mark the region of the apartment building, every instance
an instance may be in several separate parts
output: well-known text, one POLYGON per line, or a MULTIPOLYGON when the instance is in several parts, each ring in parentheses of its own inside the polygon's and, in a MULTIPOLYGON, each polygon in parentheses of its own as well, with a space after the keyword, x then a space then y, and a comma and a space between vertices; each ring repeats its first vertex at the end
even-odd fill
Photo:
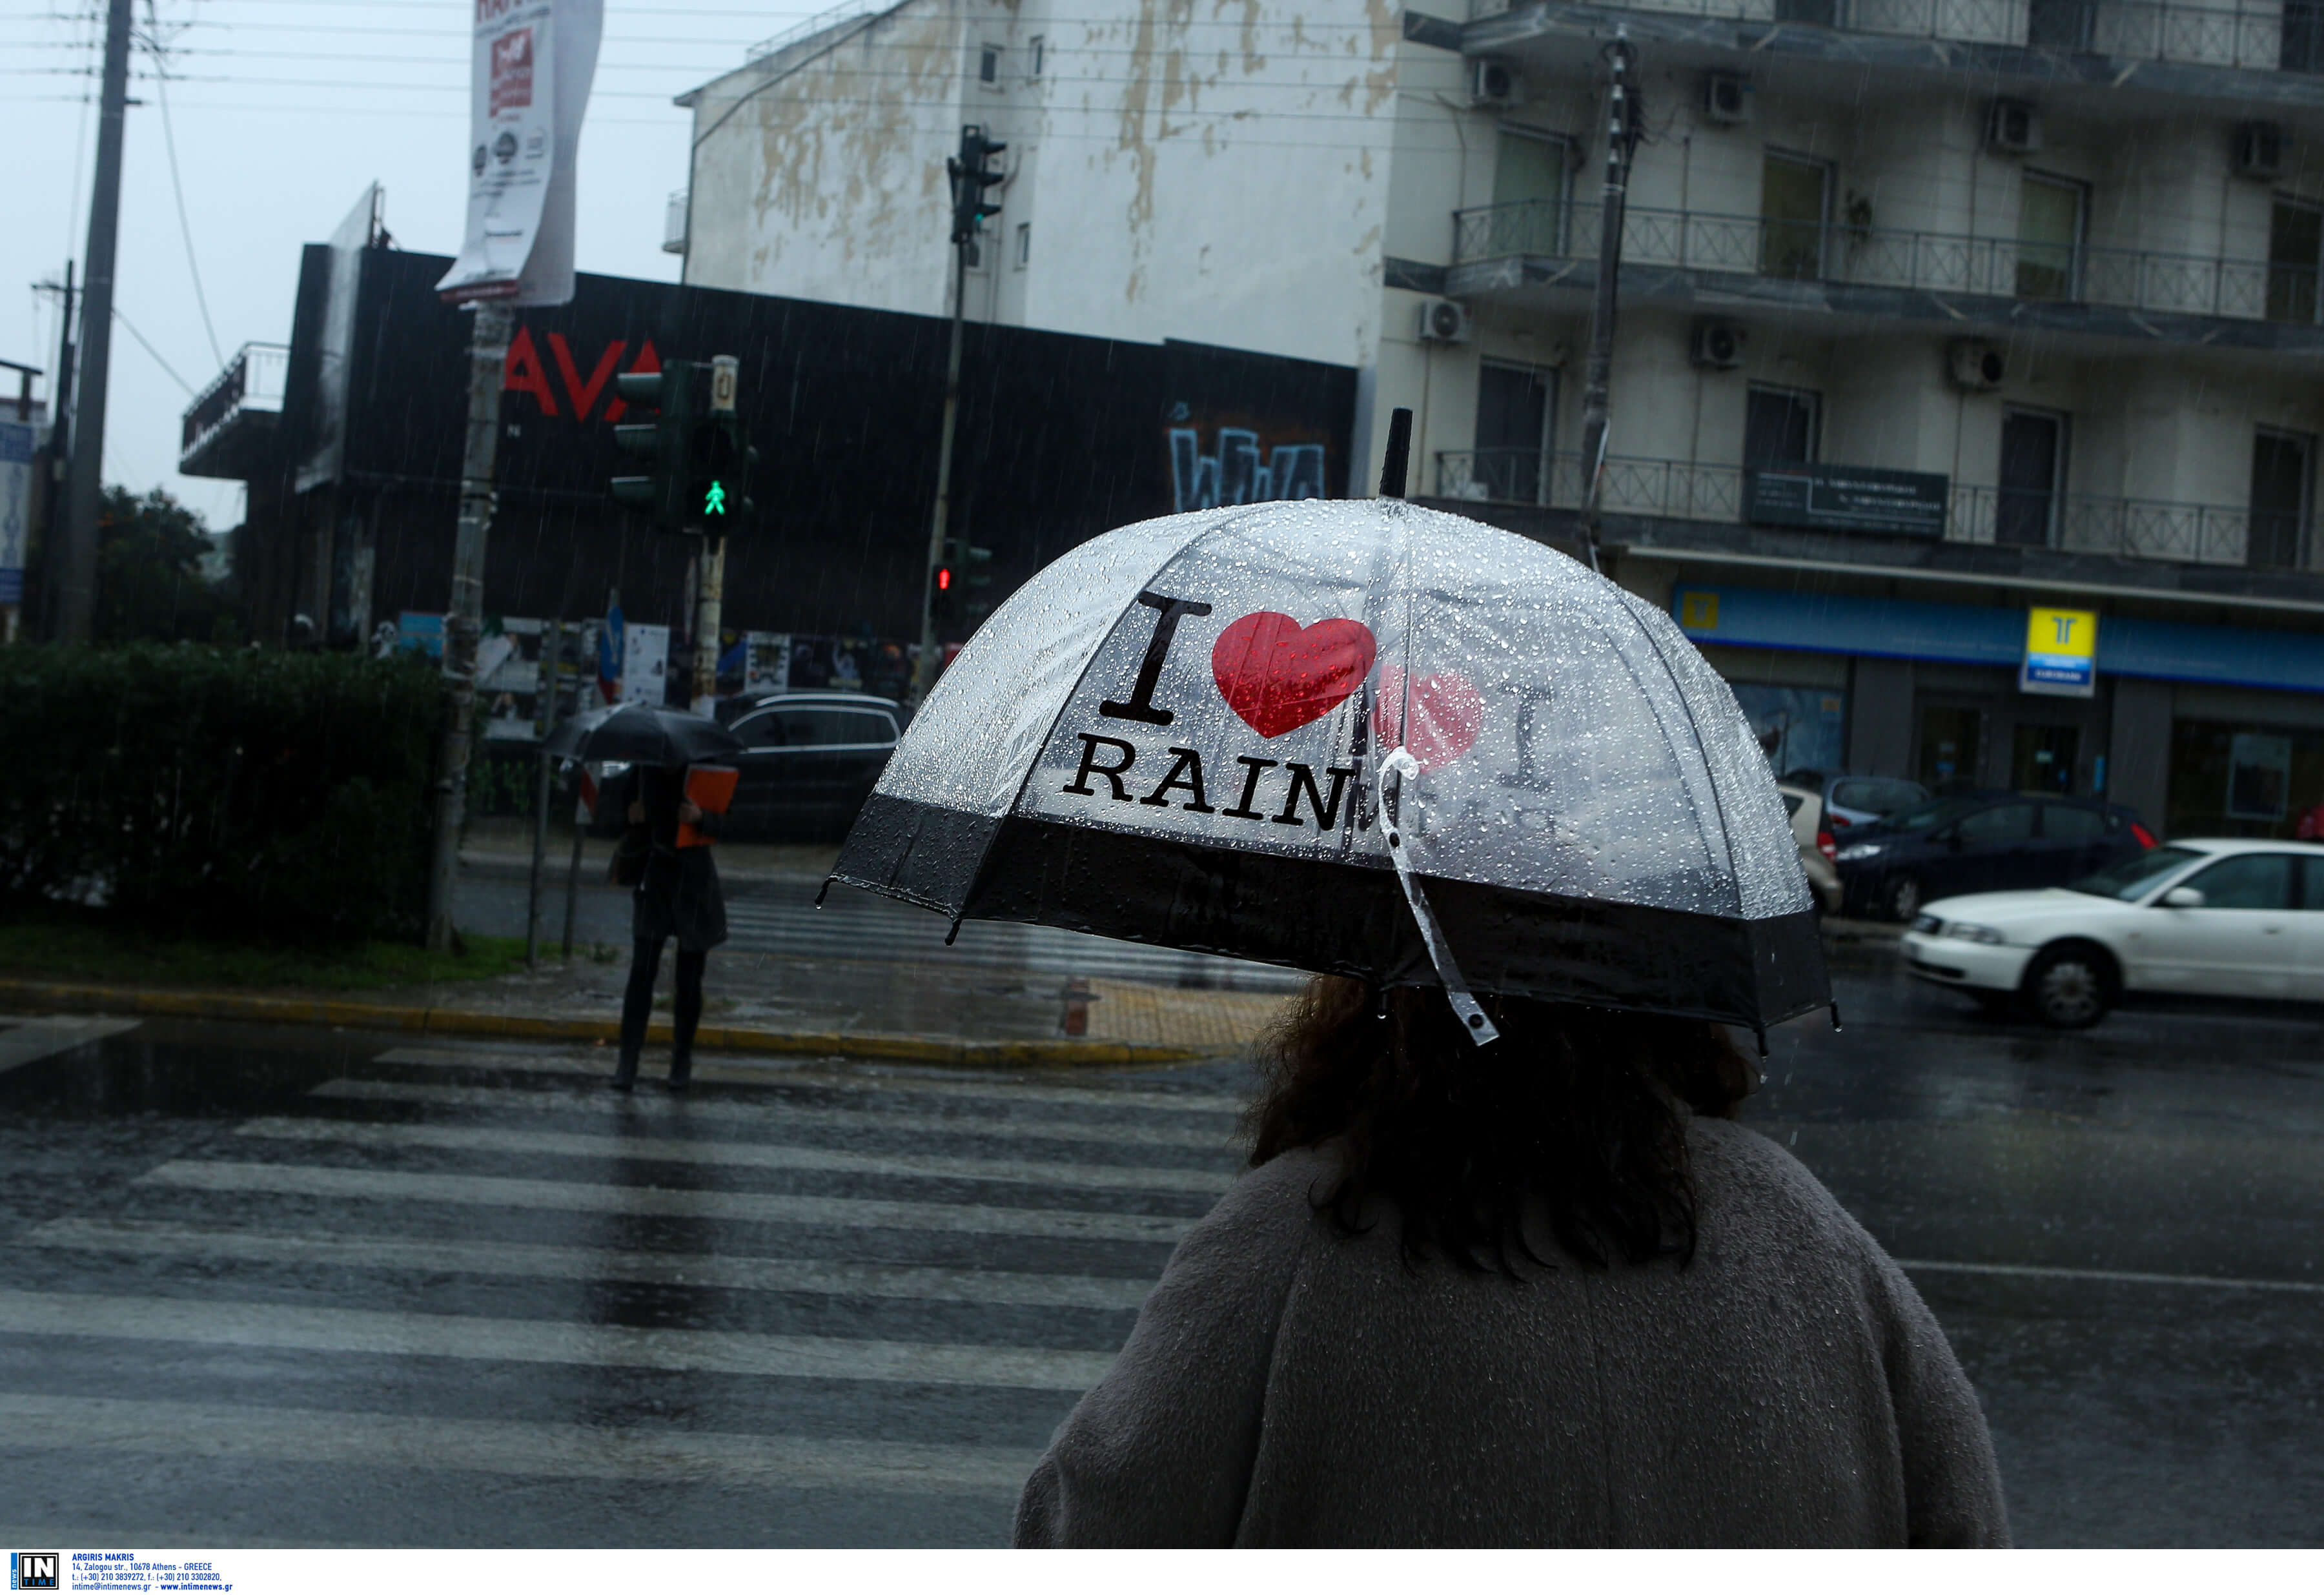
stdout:
POLYGON ((1468 16, 1261 0, 1224 12, 1111 0, 908 0, 809 25, 694 94, 695 161, 675 236, 690 282, 931 311, 949 308, 945 156, 965 122, 1008 141, 1010 178, 963 301, 971 317, 1114 336, 1185 338, 1356 365, 1359 453, 1376 453, 1388 408, 1416 410, 1416 493, 1579 552, 1581 370, 1600 255, 1608 45, 1618 24, 1635 51, 1640 115, 1623 237, 1601 559, 1609 576, 1668 607, 1728 676, 1780 766, 1837 765, 1957 786, 2108 795, 2179 834, 2287 834, 2324 795, 2324 539, 2316 532, 2315 461, 2324 415, 2324 5, 2098 0, 1671 0, 1670 5, 1482 4, 1468 16))

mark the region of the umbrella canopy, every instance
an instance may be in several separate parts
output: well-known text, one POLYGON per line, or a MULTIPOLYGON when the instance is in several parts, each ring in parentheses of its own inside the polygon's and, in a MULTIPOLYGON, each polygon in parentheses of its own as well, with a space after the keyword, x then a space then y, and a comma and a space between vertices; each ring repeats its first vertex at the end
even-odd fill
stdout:
POLYGON ((554 729, 543 745, 548 754, 570 760, 595 761, 622 761, 643 765, 677 766, 729 756, 742 751, 743 743, 726 727, 692 714, 639 702, 629 702, 570 718, 554 729))
POLYGON ((1542 544, 1394 499, 1276 503, 1174 516, 1114 530, 1059 558, 998 609, 956 659, 913 721, 843 849, 832 878, 962 917, 1027 921, 1407 985, 1471 989, 1709 1018, 1760 1028, 1830 1001, 1821 944, 1789 823, 1766 761, 1727 686, 1660 610, 1542 544))

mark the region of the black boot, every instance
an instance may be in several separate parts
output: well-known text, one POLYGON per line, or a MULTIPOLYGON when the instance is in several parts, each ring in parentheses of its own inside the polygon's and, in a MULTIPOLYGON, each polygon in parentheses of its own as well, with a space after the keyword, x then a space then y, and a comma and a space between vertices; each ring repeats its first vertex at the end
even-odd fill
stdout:
POLYGON ((638 1073, 638 1059, 632 1056, 625 1056, 620 1059, 616 1071, 610 1081, 611 1087, 615 1091, 627 1093, 632 1091, 638 1073))
POLYGON ((669 1088, 674 1093, 681 1093, 687 1091, 690 1081, 691 1065, 691 1056, 674 1056, 669 1079, 669 1088))

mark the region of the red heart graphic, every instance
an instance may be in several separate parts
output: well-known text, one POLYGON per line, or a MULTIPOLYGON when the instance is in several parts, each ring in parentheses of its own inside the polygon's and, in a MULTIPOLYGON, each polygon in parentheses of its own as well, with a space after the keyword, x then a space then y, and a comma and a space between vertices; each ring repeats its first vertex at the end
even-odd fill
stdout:
POLYGON ((1328 618, 1303 629, 1294 617, 1276 612, 1256 612, 1235 621, 1222 630, 1213 650, 1213 676, 1222 696, 1237 715, 1269 740, 1324 715, 1352 694, 1370 672, 1377 649, 1371 632, 1358 621, 1328 618))
POLYGON ((1371 717, 1375 740, 1383 755, 1400 744, 1407 748, 1423 771, 1436 769, 1460 759, 1473 746, 1481 730, 1484 705, 1480 693, 1461 675, 1448 671, 1413 680, 1409 694, 1410 724, 1399 725, 1406 692, 1404 672, 1395 666, 1384 667, 1371 717))

